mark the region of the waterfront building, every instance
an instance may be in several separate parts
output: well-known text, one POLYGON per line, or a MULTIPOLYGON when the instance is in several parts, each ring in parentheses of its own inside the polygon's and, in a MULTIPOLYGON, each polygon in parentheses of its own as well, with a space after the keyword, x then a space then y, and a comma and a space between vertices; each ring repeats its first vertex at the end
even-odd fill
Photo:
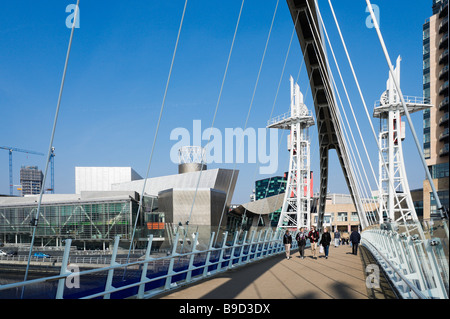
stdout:
MULTIPOLYGON (((424 97, 431 99, 432 108, 423 112, 424 121, 423 146, 425 158, 440 200, 443 206, 449 208, 449 180, 449 94, 448 86, 449 82, 448 43, 448 23, 449 13, 448 0, 433 0, 432 7, 433 15, 427 20, 423 26, 423 83, 424 97)), ((423 205, 424 219, 439 215, 436 204, 429 181, 426 178, 423 183, 423 205)))
MULTIPOLYGON (((195 231, 200 233, 199 241, 203 244, 209 240, 211 232, 226 228, 227 217, 239 171, 220 169, 207 170, 206 166, 184 165, 179 168, 179 174, 137 180, 138 175, 130 168, 85 168, 77 167, 77 194, 44 194, 41 205, 41 210, 36 234, 37 242, 43 245, 60 245, 63 240, 69 238, 73 239, 73 244, 82 248, 104 248, 109 246, 116 236, 121 236, 121 242, 126 244, 133 238, 135 247, 145 247, 150 235, 154 235, 153 248, 157 249, 165 244, 169 247, 177 233, 181 236, 191 236, 195 231), (142 197, 142 211, 138 216, 138 209, 142 197)), ((32 228, 30 223, 36 214, 39 199, 38 195, 23 197, 0 197, 0 239, 6 243, 27 243, 31 241, 32 228)))
POLYGON ((119 183, 128 182, 136 180, 142 180, 142 177, 130 167, 75 167, 75 193, 80 194, 85 191, 111 191, 112 184, 119 183))

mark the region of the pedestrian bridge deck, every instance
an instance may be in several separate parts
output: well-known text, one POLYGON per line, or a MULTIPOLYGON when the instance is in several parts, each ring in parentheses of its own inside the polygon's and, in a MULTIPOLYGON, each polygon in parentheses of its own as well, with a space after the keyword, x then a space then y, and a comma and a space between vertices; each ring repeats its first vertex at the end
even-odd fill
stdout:
POLYGON ((324 254, 319 254, 317 259, 312 258, 311 249, 305 248, 305 259, 300 259, 298 251, 292 251, 291 259, 287 260, 284 253, 252 264, 229 271, 202 281, 190 286, 183 287, 155 298, 164 299, 397 299, 396 295, 381 271, 379 288, 367 288, 366 279, 369 274, 365 272, 368 264, 375 264, 373 257, 364 247, 360 247, 357 257, 351 253, 351 246, 346 245, 336 248, 330 247, 329 259, 325 259, 324 254))

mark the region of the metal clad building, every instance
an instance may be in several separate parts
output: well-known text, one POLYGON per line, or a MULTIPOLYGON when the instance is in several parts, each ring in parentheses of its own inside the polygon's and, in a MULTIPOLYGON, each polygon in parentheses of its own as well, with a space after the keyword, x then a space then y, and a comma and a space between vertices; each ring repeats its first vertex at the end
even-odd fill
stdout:
POLYGON ((111 185, 116 183, 128 182, 141 179, 143 178, 130 167, 75 167, 75 193, 79 194, 83 191, 111 191, 111 185))

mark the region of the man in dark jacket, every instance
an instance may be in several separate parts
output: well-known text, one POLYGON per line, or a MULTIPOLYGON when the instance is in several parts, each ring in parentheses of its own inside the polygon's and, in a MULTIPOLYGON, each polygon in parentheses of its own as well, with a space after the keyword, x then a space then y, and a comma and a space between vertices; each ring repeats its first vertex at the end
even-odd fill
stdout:
POLYGON ((283 243, 285 246, 286 255, 286 259, 290 259, 290 250, 292 242, 292 237, 289 232, 289 230, 286 230, 286 232, 284 236, 283 237, 283 243))
POLYGON ((360 242, 361 238, 360 234, 355 230, 354 230, 350 236, 350 241, 352 244, 352 254, 357 255, 358 246, 360 242))
POLYGON ((328 231, 327 227, 324 228, 324 234, 323 232, 322 237, 319 244, 323 246, 326 260, 328 257, 329 252, 329 248, 331 241, 331 236, 329 232, 328 231))
POLYGON ((317 243, 319 239, 319 234, 317 230, 316 230, 314 226, 312 226, 311 230, 308 235, 308 237, 310 240, 311 248, 314 260, 315 259, 317 259, 316 255, 317 247, 317 243))
POLYGON ((300 256, 303 260, 304 258, 304 249, 306 245, 306 240, 307 238, 305 233, 304 232, 304 228, 302 227, 296 236, 296 240, 298 243, 299 250, 300 256))

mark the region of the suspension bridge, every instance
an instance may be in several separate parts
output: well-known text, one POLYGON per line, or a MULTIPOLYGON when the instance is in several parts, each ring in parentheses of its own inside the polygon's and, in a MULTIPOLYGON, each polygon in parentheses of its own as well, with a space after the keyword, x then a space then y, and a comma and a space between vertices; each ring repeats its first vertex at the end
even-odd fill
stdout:
MULTIPOLYGON (((15 289, 22 289, 22 295, 30 286, 52 283, 56 299, 79 299, 218 298, 274 299, 278 298, 391 299, 448 299, 449 279, 448 256, 448 216, 434 187, 433 192, 440 217, 430 229, 420 222, 411 199, 402 150, 402 117, 406 117, 423 164, 423 171, 433 186, 433 183, 409 113, 431 108, 430 101, 422 98, 410 98, 403 95, 400 83, 400 59, 393 65, 370 0, 366 0, 389 71, 386 90, 376 105, 372 115, 384 122, 385 129, 377 133, 371 122, 371 111, 367 106, 343 35, 331 1, 328 1, 341 44, 345 51, 371 130, 363 133, 358 125, 350 127, 336 81, 340 80, 353 116, 354 110, 334 50, 326 25, 316 0, 286 0, 303 56, 302 63, 307 71, 310 89, 314 104, 314 117, 304 104, 303 97, 297 84, 291 79, 291 113, 280 120, 268 122, 268 127, 290 131, 290 159, 288 183, 278 227, 219 234, 213 233, 206 248, 197 248, 199 233, 195 231, 190 245, 185 245, 186 237, 179 233, 174 234, 173 244, 167 256, 152 256, 153 237, 149 238, 145 252, 140 260, 116 262, 121 237, 116 237, 108 266, 75 272, 70 266, 71 239, 65 240, 65 249, 58 275, 28 280, 27 274, 24 281, 0 286, 0 292, 15 289), (320 189, 318 209, 318 231, 322 235, 324 231, 324 220, 329 173, 329 151, 335 150, 361 225, 361 248, 358 256, 353 255, 348 246, 330 247, 330 259, 311 257, 308 246, 305 260, 298 257, 296 240, 292 244, 292 260, 284 258, 285 250, 283 238, 286 229, 291 230, 293 238, 303 228, 310 226, 309 155, 309 132, 315 125, 318 134, 320 161, 320 189), (378 162, 374 166, 365 146, 363 152, 371 169, 368 173, 363 167, 361 153, 355 148, 355 135, 363 139, 372 138, 376 141, 379 155, 378 162), (380 195, 377 203, 364 201, 370 189, 368 181, 371 172, 380 195), (67 287, 67 282, 80 280, 82 284, 85 277, 99 285, 75 291, 67 287), (381 271, 375 288, 369 284, 373 278, 367 271, 369 265, 377 265, 381 271), (373 169, 378 164, 378 175, 373 169), (332 63, 337 73, 332 72, 332 63)), ((52 153, 54 135, 75 28, 75 22, 72 28, 48 155, 47 167, 44 176, 44 183, 52 153)), ((157 127, 158 132, 165 104, 184 19, 188 5, 186 0, 182 16, 157 127)), ((244 4, 243 0, 222 84, 223 88, 244 4)), ((42 191, 33 223, 33 240, 30 248, 29 261, 34 242, 34 232, 39 226, 39 210, 42 199, 42 191)), ((157 136, 156 132, 150 156, 147 177, 150 169, 157 136)), ((143 195, 139 204, 139 213, 143 204, 143 195)), ((221 89, 216 108, 220 105, 221 89)), ((187 226, 193 213, 191 209, 187 226)))

